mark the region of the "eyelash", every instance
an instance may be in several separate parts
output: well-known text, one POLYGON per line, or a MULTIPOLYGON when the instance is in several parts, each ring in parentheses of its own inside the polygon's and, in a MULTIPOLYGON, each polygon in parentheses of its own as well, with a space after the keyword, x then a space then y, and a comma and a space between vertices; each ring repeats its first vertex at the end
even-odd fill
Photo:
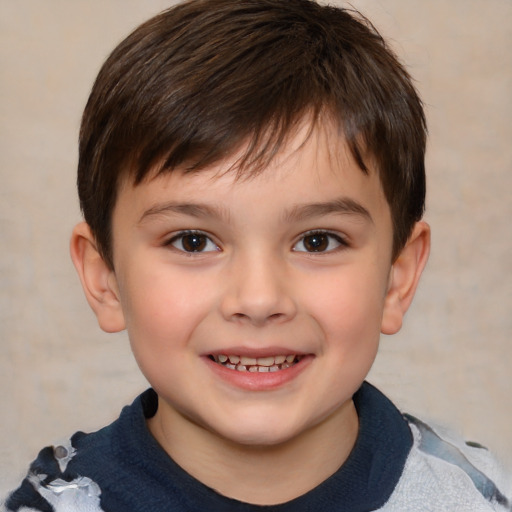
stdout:
MULTIPOLYGON (((325 230, 313 230, 303 234, 300 238, 294 245, 292 249, 295 252, 303 252, 311 254, 322 254, 329 253, 349 247, 347 241, 341 236, 325 230), (304 243, 308 238, 314 245, 316 236, 316 243, 321 244, 326 242, 328 246, 317 245, 318 250, 298 249, 297 246, 301 244, 305 247, 304 243), (329 247, 333 244, 333 240, 336 245, 335 247, 329 247)), ((216 243, 212 241, 211 237, 207 234, 201 231, 193 230, 186 230, 176 234, 164 243, 164 246, 171 246, 177 250, 186 254, 198 254, 219 251, 221 250, 216 243), (201 241, 205 245, 199 245, 197 250, 189 250, 183 245, 186 237, 195 237, 201 241), (204 250, 210 243, 213 247, 208 250, 204 250), (177 246, 181 240, 181 247, 177 246)))
POLYGON ((165 242, 163 246, 171 246, 177 250, 186 254, 200 254, 202 253, 219 251, 220 250, 217 244, 213 242, 210 236, 205 233, 201 231, 193 230, 187 230, 178 233, 165 242), (196 237, 196 239, 200 239, 205 245, 201 247, 200 245, 198 250, 188 250, 183 244, 186 237, 196 237), (215 247, 208 250, 204 250, 204 247, 208 247, 208 243, 215 247), (181 247, 177 247, 181 239, 181 247))
POLYGON ((349 245, 345 238, 338 234, 323 230, 314 230, 303 234, 297 243, 293 247, 294 252, 305 252, 311 254, 319 253, 320 254, 331 253, 348 247, 349 245), (305 242, 308 238, 313 240, 316 236, 317 240, 317 243, 328 242, 326 247, 324 250, 320 245, 320 250, 300 250, 296 248, 300 244, 304 245, 305 242), (330 247, 334 241, 336 247, 330 247))

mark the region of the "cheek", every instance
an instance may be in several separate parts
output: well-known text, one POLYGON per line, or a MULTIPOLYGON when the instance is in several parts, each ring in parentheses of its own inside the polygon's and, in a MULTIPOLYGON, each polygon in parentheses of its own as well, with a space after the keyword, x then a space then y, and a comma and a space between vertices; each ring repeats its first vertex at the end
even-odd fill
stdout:
POLYGON ((310 312, 317 325, 322 331, 325 342, 322 349, 328 369, 325 374, 325 378, 330 375, 327 393, 331 393, 334 397, 347 391, 355 391, 370 370, 377 353, 380 337, 380 328, 384 299, 383 286, 375 274, 351 272, 325 281, 322 293, 311 294, 310 312))
POLYGON ((308 300, 312 314, 317 319, 324 329, 334 335, 347 335, 346 342, 350 339, 356 340, 359 336, 362 340, 372 332, 379 332, 385 297, 384 292, 385 286, 375 273, 369 272, 349 272, 328 277, 314 287, 310 286, 311 293, 308 300))
POLYGON ((215 300, 205 283, 201 285, 183 277, 181 273, 165 276, 161 273, 154 275, 148 273, 126 283, 122 295, 128 299, 123 303, 128 333, 136 356, 149 352, 156 358, 172 354, 174 349, 188 345, 195 329, 210 311, 215 300))

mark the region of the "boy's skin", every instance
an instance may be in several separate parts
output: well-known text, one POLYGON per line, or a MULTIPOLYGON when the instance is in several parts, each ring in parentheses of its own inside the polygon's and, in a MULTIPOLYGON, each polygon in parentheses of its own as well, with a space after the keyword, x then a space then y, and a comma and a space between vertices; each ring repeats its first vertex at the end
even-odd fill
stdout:
POLYGON ((197 173, 186 174, 178 170, 147 179, 135 187, 129 179, 121 183, 113 215, 113 269, 102 259, 87 223, 77 225, 71 238, 71 254, 88 300, 102 329, 110 333, 127 329, 138 365, 159 396, 158 413, 148 421, 148 428, 166 452, 191 475, 226 496, 254 504, 274 504, 288 501, 310 490, 334 473, 348 457, 358 434, 358 416, 351 398, 367 375, 377 352, 380 333, 396 334, 412 300, 429 252, 431 231, 425 222, 417 222, 405 247, 392 262, 393 231, 389 205, 385 199, 377 169, 371 167, 368 176, 361 171, 339 133, 329 122, 317 123, 310 134, 310 120, 306 118, 281 151, 260 174, 236 179, 237 153, 197 173), (233 370, 211 360, 222 355, 257 357, 299 355, 300 361, 288 368, 266 373, 233 370))

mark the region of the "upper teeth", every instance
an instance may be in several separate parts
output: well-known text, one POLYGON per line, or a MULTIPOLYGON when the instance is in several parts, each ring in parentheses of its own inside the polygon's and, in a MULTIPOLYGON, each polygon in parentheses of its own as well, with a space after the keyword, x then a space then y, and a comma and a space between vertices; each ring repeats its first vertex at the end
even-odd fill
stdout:
POLYGON ((285 363, 292 364, 296 359, 297 355, 285 355, 269 356, 256 358, 244 356, 220 354, 215 356, 214 357, 215 361, 222 364, 229 362, 233 365, 252 366, 256 366, 271 367, 285 363))

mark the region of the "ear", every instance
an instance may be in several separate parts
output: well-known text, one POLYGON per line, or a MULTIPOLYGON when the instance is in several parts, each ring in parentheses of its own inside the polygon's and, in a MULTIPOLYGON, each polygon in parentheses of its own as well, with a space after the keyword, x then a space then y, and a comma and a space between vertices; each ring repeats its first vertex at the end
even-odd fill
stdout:
POLYGON ((79 276, 88 302, 96 315, 100 327, 107 332, 119 332, 125 328, 125 322, 120 300, 116 277, 114 272, 100 255, 93 235, 87 223, 81 222, 73 230, 70 243, 70 249, 71 257, 79 276))
POLYGON ((421 275, 428 259, 430 248, 430 228, 428 224, 422 221, 415 224, 413 231, 406 244, 393 264, 391 269, 385 302, 381 330, 382 334, 394 334, 400 330, 404 316, 412 301, 421 275))

